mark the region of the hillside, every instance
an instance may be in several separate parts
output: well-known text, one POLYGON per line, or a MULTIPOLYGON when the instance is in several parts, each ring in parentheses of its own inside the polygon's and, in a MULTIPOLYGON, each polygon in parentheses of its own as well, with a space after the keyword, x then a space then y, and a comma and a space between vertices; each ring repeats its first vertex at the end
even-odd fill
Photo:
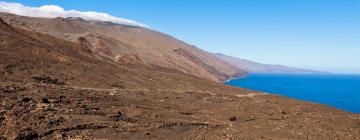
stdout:
POLYGON ((80 18, 56 18, 52 19, 46 18, 37 18, 16 16, 16 15, 5 13, 0 13, 0 16, 8 23, 16 27, 32 31, 43 33, 75 43, 80 44, 88 49, 93 53, 102 57, 98 59, 101 59, 114 62, 123 62, 135 64, 136 63, 141 64, 154 65, 173 69, 202 78, 220 82, 237 76, 241 76, 245 74, 245 72, 204 51, 172 37, 152 30, 140 27, 116 24, 110 22, 96 21, 87 21, 80 18))
POLYGON ((296 68, 285 66, 279 65, 275 65, 263 64, 244 59, 234 57, 225 55, 223 54, 213 54, 217 57, 234 66, 238 68, 246 71, 250 73, 275 74, 324 74, 328 72, 324 72, 311 70, 296 68))
MULTIPOLYGON (((70 42, 44 34, 12 27, 0 19, 0 139, 143 139, 300 139, 343 139, 341 140, 360 139, 360 116, 325 106, 296 100, 274 95, 268 95, 245 89, 232 87, 186 74, 176 70, 158 66, 135 63, 104 61, 110 58, 94 53, 82 44, 70 42)), ((189 55, 179 50, 184 57, 189 55)))

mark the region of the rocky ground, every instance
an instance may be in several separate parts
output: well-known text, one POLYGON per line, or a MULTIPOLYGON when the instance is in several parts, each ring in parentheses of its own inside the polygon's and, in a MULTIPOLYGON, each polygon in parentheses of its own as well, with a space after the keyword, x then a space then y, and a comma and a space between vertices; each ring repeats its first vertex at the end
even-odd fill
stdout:
POLYGON ((267 95, 259 93, 247 94, 225 94, 206 91, 186 91, 144 90, 108 89, 86 88, 57 85, 6 82, 0 84, 0 131, 1 137, 11 139, 90 139, 94 138, 105 139, 312 139, 316 140, 321 139, 351 139, 355 140, 360 138, 360 116, 320 105, 307 103, 274 95, 267 95))
POLYGON ((297 139, 310 139, 314 140, 323 139, 356 140, 360 139, 360 115, 349 113, 325 106, 287 98, 275 95, 268 95, 245 89, 232 87, 193 76, 171 69, 153 65, 130 64, 124 63, 110 63, 100 56, 96 56, 79 45, 49 36, 12 27, 0 19, 0 140, 7 139, 137 139, 272 139, 280 140, 297 139))

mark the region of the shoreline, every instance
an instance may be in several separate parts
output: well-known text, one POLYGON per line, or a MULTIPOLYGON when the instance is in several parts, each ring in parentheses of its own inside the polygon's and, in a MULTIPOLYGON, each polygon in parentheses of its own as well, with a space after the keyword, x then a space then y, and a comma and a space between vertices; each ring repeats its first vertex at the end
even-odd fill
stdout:
POLYGON ((356 114, 360 114, 360 109, 356 108, 356 106, 360 106, 359 101, 360 95, 356 94, 357 91, 360 91, 360 88, 353 88, 360 83, 360 77, 351 75, 320 75, 316 76, 312 75, 278 75, 270 74, 266 75, 262 74, 261 75, 257 74, 257 76, 250 77, 249 76, 250 80, 244 79, 238 79, 245 82, 239 82, 231 80, 224 82, 224 84, 236 87, 249 89, 261 92, 277 95, 283 96, 291 98, 308 102, 312 102, 325 105, 356 114), (352 90, 346 90, 348 89, 354 89, 352 90))

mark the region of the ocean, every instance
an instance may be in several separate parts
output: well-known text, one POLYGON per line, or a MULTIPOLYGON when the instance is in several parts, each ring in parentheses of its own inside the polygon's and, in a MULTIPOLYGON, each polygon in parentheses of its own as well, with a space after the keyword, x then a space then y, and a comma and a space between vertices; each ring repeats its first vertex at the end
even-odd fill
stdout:
POLYGON ((307 101, 323 104, 341 109, 346 111, 355 113, 360 114, 360 75, 302 75, 258 74, 253 74, 243 78, 232 80, 225 82, 225 84, 240 87, 251 89, 268 93, 281 95, 302 100, 307 101))

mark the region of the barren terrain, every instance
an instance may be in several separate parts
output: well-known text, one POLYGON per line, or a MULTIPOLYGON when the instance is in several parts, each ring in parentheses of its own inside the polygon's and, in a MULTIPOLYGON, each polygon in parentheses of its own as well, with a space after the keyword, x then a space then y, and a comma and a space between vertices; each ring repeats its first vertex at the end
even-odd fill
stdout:
MULTIPOLYGON (((159 66, 107 61, 105 56, 92 53, 83 45, 65 41, 54 37, 13 27, 0 20, 0 139, 144 139, 265 139, 311 139, 315 140, 322 139, 356 140, 360 139, 360 116, 325 106, 287 98, 275 95, 269 95, 254 91, 229 86, 187 74, 178 70, 159 66)), ((182 52, 183 56, 188 56, 186 52, 182 52)))

